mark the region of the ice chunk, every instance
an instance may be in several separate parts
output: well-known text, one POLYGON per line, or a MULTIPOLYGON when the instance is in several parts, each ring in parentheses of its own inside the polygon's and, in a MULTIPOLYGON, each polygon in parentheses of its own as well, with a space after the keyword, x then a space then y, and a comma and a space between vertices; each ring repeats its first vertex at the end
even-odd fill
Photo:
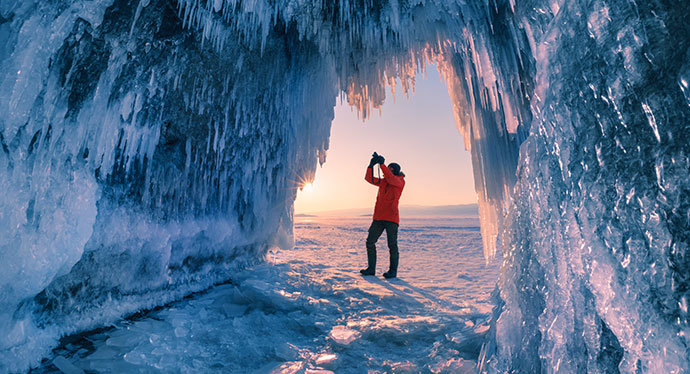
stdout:
POLYGON ((325 366, 331 364, 337 359, 337 355, 332 353, 322 353, 316 358, 315 363, 316 365, 321 366, 325 366))
POLYGON ((434 367, 435 371, 441 373, 471 374, 477 373, 476 363, 460 358, 453 358, 438 364, 434 367))
POLYGON ((243 315, 247 310, 248 306, 244 305, 240 305, 234 304, 227 303, 223 304, 223 310, 226 316, 229 317, 235 317, 243 315))
POLYGON ((334 326, 330 332, 329 337, 336 343, 340 345, 348 345, 354 341, 359 338, 360 333, 345 326, 334 326))
POLYGON ((176 327, 174 330, 174 332, 175 336, 179 338, 187 336, 189 332, 189 330, 183 327, 176 327))
POLYGON ((166 323, 166 322, 153 319, 146 319, 137 321, 133 324, 132 324, 130 329, 133 331, 140 332, 144 334, 159 333, 166 331, 170 329, 170 324, 166 323))
POLYGON ((256 370, 253 371, 253 374, 296 374, 304 370, 304 362, 287 362, 285 363, 269 363, 256 370))
POLYGON ((131 347, 137 345, 138 341, 139 342, 145 339, 142 335, 129 331, 125 331, 109 338, 106 341, 106 345, 114 347, 131 347))
POLYGON ((53 363, 62 373, 67 374, 84 374, 85 372, 81 369, 72 364, 69 360, 62 356, 57 356, 53 361, 53 363))
POLYGON ((333 371, 321 369, 306 369, 305 374, 335 374, 333 371))
POLYGON ((294 345, 290 343, 279 344, 275 349, 276 356, 286 361, 292 361, 297 358, 299 353, 299 349, 294 345))
POLYGON ((88 356, 88 360, 111 360, 117 356, 119 356, 119 352, 109 347, 104 345, 99 347, 95 352, 88 356))
POLYGON ((129 363, 137 365, 140 365, 146 362, 146 355, 143 354, 135 350, 124 354, 123 359, 129 363))

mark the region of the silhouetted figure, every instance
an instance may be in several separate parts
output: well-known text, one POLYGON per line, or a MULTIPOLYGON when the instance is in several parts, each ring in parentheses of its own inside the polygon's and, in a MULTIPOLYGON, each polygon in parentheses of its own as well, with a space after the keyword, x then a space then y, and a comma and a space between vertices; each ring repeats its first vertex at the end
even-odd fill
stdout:
POLYGON ((404 176, 398 163, 391 163, 386 167, 384 158, 374 152, 365 176, 366 182, 379 187, 373 217, 373 221, 369 229, 366 243, 368 262, 368 267, 359 271, 363 275, 375 275, 376 259, 376 249, 375 244, 385 229, 387 236, 387 240, 390 253, 390 269, 382 275, 386 278, 396 278, 399 259, 399 253, 397 243, 397 236, 399 224, 399 200, 405 184, 404 176), (379 164, 384 178, 375 178, 373 168, 375 164, 379 164))

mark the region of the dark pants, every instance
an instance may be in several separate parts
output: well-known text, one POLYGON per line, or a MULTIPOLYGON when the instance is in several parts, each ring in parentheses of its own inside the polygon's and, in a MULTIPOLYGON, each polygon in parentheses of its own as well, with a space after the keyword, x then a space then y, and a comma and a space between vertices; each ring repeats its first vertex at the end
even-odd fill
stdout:
POLYGON ((375 266, 376 260, 376 248, 375 244, 384 231, 386 230, 388 246, 390 253, 390 269, 397 272, 397 268, 399 256, 397 241, 398 228, 398 224, 394 222, 381 220, 374 220, 369 229, 366 241, 366 245, 369 262, 369 266, 375 266))

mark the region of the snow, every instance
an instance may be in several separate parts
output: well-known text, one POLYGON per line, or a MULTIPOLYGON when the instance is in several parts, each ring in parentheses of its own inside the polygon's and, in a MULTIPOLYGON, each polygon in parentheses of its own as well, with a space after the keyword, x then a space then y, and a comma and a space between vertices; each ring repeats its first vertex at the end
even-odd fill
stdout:
MULTIPOLYGON (((295 227, 296 244, 294 249, 270 251, 267 263, 257 264, 235 274, 230 282, 169 305, 117 323, 112 327, 65 338, 54 359, 46 361, 36 372, 49 371, 53 365, 65 372, 93 371, 97 372, 146 371, 281 373, 292 372, 381 373, 392 370, 397 372, 470 373, 476 368, 478 354, 488 329, 491 285, 498 276, 498 262, 485 266, 477 218, 404 218, 400 230, 401 265, 398 279, 386 280, 380 277, 362 277, 358 271, 366 260, 366 250, 363 245, 370 218, 298 218, 295 227)), ((378 250, 382 261, 387 258, 387 248, 378 250)))

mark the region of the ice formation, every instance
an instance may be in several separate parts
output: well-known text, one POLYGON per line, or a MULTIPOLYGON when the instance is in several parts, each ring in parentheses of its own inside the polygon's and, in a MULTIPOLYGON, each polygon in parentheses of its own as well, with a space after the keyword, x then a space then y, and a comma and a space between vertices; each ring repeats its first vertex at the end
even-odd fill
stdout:
POLYGON ((504 263, 496 295, 495 322, 484 350, 484 372, 689 372, 688 330, 690 199, 689 182, 690 27, 683 18, 690 13, 688 1, 578 0, 386 0, 138 0, 58 0, 53 2, 0 0, 0 185, 5 193, 0 200, 0 371, 23 370, 36 363, 63 334, 103 325, 135 311, 164 303, 231 277, 233 269, 260 258, 271 245, 291 246, 292 202, 301 183, 312 178, 317 163, 325 160, 333 107, 340 94, 365 117, 383 102, 386 85, 399 78, 408 91, 418 69, 434 60, 446 79, 458 127, 472 153, 486 255, 493 256, 499 240, 504 263))

